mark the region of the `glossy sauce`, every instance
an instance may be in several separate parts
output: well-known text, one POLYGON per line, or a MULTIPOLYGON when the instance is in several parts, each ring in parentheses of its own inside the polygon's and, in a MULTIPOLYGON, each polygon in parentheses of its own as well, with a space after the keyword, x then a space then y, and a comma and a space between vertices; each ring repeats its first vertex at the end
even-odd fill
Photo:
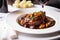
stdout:
MULTIPOLYGON (((45 13, 43 12, 40 14, 40 16, 36 17, 35 18, 33 17, 33 19, 29 17, 28 17, 29 15, 31 16, 30 14, 27 14, 23 16, 20 16, 17 19, 18 24, 23 27, 25 27, 25 28, 30 28, 30 29, 44 29, 44 28, 48 28, 51 27, 55 25, 55 20, 52 18, 45 15, 45 13)), ((36 12, 36 13, 39 13, 39 12, 36 12)), ((33 14, 32 14, 33 15, 33 14)), ((36 14, 35 15, 36 15, 36 14)))

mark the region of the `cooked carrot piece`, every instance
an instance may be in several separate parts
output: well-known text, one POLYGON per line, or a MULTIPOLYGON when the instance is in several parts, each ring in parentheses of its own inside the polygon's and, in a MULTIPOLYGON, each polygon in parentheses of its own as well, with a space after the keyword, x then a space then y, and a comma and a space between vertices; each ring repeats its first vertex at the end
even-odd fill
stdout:
POLYGON ((41 29, 45 28, 45 24, 42 24, 38 27, 41 29))
POLYGON ((37 13, 34 13, 35 18, 36 17, 40 16, 40 12, 35 12, 37 13))
POLYGON ((46 24, 46 28, 49 26, 47 22, 46 24))

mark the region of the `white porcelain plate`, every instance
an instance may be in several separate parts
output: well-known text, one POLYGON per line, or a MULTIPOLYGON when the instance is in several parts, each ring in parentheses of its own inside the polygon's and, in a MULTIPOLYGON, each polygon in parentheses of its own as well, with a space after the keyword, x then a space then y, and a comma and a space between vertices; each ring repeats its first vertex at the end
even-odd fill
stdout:
POLYGON ((54 32, 59 31, 60 31, 60 12, 55 11, 50 8, 51 9, 47 8, 49 9, 45 8, 43 9, 46 11, 46 15, 52 18, 56 21, 55 25, 49 28, 43 29, 33 29, 25 28, 19 25, 16 20, 17 20, 17 16, 18 17, 21 15, 23 15, 27 13, 31 13, 35 11, 40 11, 41 8, 32 8, 30 9, 24 9, 22 10, 23 12, 18 12, 20 13, 15 12, 17 13, 9 13, 6 19, 7 22, 11 27, 20 32, 31 34, 45 34, 54 32), (23 10, 24 10, 25 11, 23 11, 23 10))

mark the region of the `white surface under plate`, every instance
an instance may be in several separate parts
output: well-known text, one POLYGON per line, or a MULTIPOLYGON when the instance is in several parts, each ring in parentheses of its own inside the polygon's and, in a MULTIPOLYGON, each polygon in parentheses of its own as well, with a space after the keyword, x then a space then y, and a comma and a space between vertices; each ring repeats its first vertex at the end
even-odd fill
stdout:
POLYGON ((15 11, 17 12, 15 13, 16 12, 9 13, 6 20, 9 25, 16 30, 20 32, 31 34, 45 34, 54 32, 59 31, 60 31, 60 17, 59 19, 60 15, 60 12, 58 12, 54 10, 52 10, 52 8, 48 6, 44 8, 44 11, 46 11, 46 15, 52 18, 56 21, 56 24, 52 27, 44 29, 30 29, 22 27, 16 22, 17 17, 21 15, 21 14, 32 13, 33 12, 42 10, 39 6, 35 8, 33 8, 29 9, 31 8, 27 9, 23 9, 21 10, 20 8, 20 12, 15 11))

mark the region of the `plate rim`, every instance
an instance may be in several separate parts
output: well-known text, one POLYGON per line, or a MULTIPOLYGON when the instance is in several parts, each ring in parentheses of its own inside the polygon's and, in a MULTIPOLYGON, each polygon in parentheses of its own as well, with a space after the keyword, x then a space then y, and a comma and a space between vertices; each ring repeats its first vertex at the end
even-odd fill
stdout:
MULTIPOLYGON (((48 34, 46 33, 33 33, 29 32, 31 33, 27 32, 24 32, 19 30, 15 28, 14 29, 20 32, 31 34, 48 34)), ((60 30, 59 28, 58 30, 54 30, 56 31, 60 30)), ((9 14, 10 15, 9 13, 7 16, 7 18, 9 14)), ((9 24, 8 21, 7 23, 9 24)), ((52 33, 51 31, 50 33, 52 33)), ((55 11, 54 10, 54 12, 55 12, 55 11)), ((58 13, 59 13, 59 12, 58 11, 58 13)), ((6 20, 7 22, 7 19, 6 20)), ((17 25, 18 25, 18 24, 17 23, 17 25)), ((11 24, 11 26, 12 26, 12 25, 11 24)), ((20 25, 19 24, 19 26, 20 26, 20 25)), ((51 26, 51 28, 52 28, 52 27, 51 26)), ((39 28, 39 30, 40 30, 40 29, 39 28)))

